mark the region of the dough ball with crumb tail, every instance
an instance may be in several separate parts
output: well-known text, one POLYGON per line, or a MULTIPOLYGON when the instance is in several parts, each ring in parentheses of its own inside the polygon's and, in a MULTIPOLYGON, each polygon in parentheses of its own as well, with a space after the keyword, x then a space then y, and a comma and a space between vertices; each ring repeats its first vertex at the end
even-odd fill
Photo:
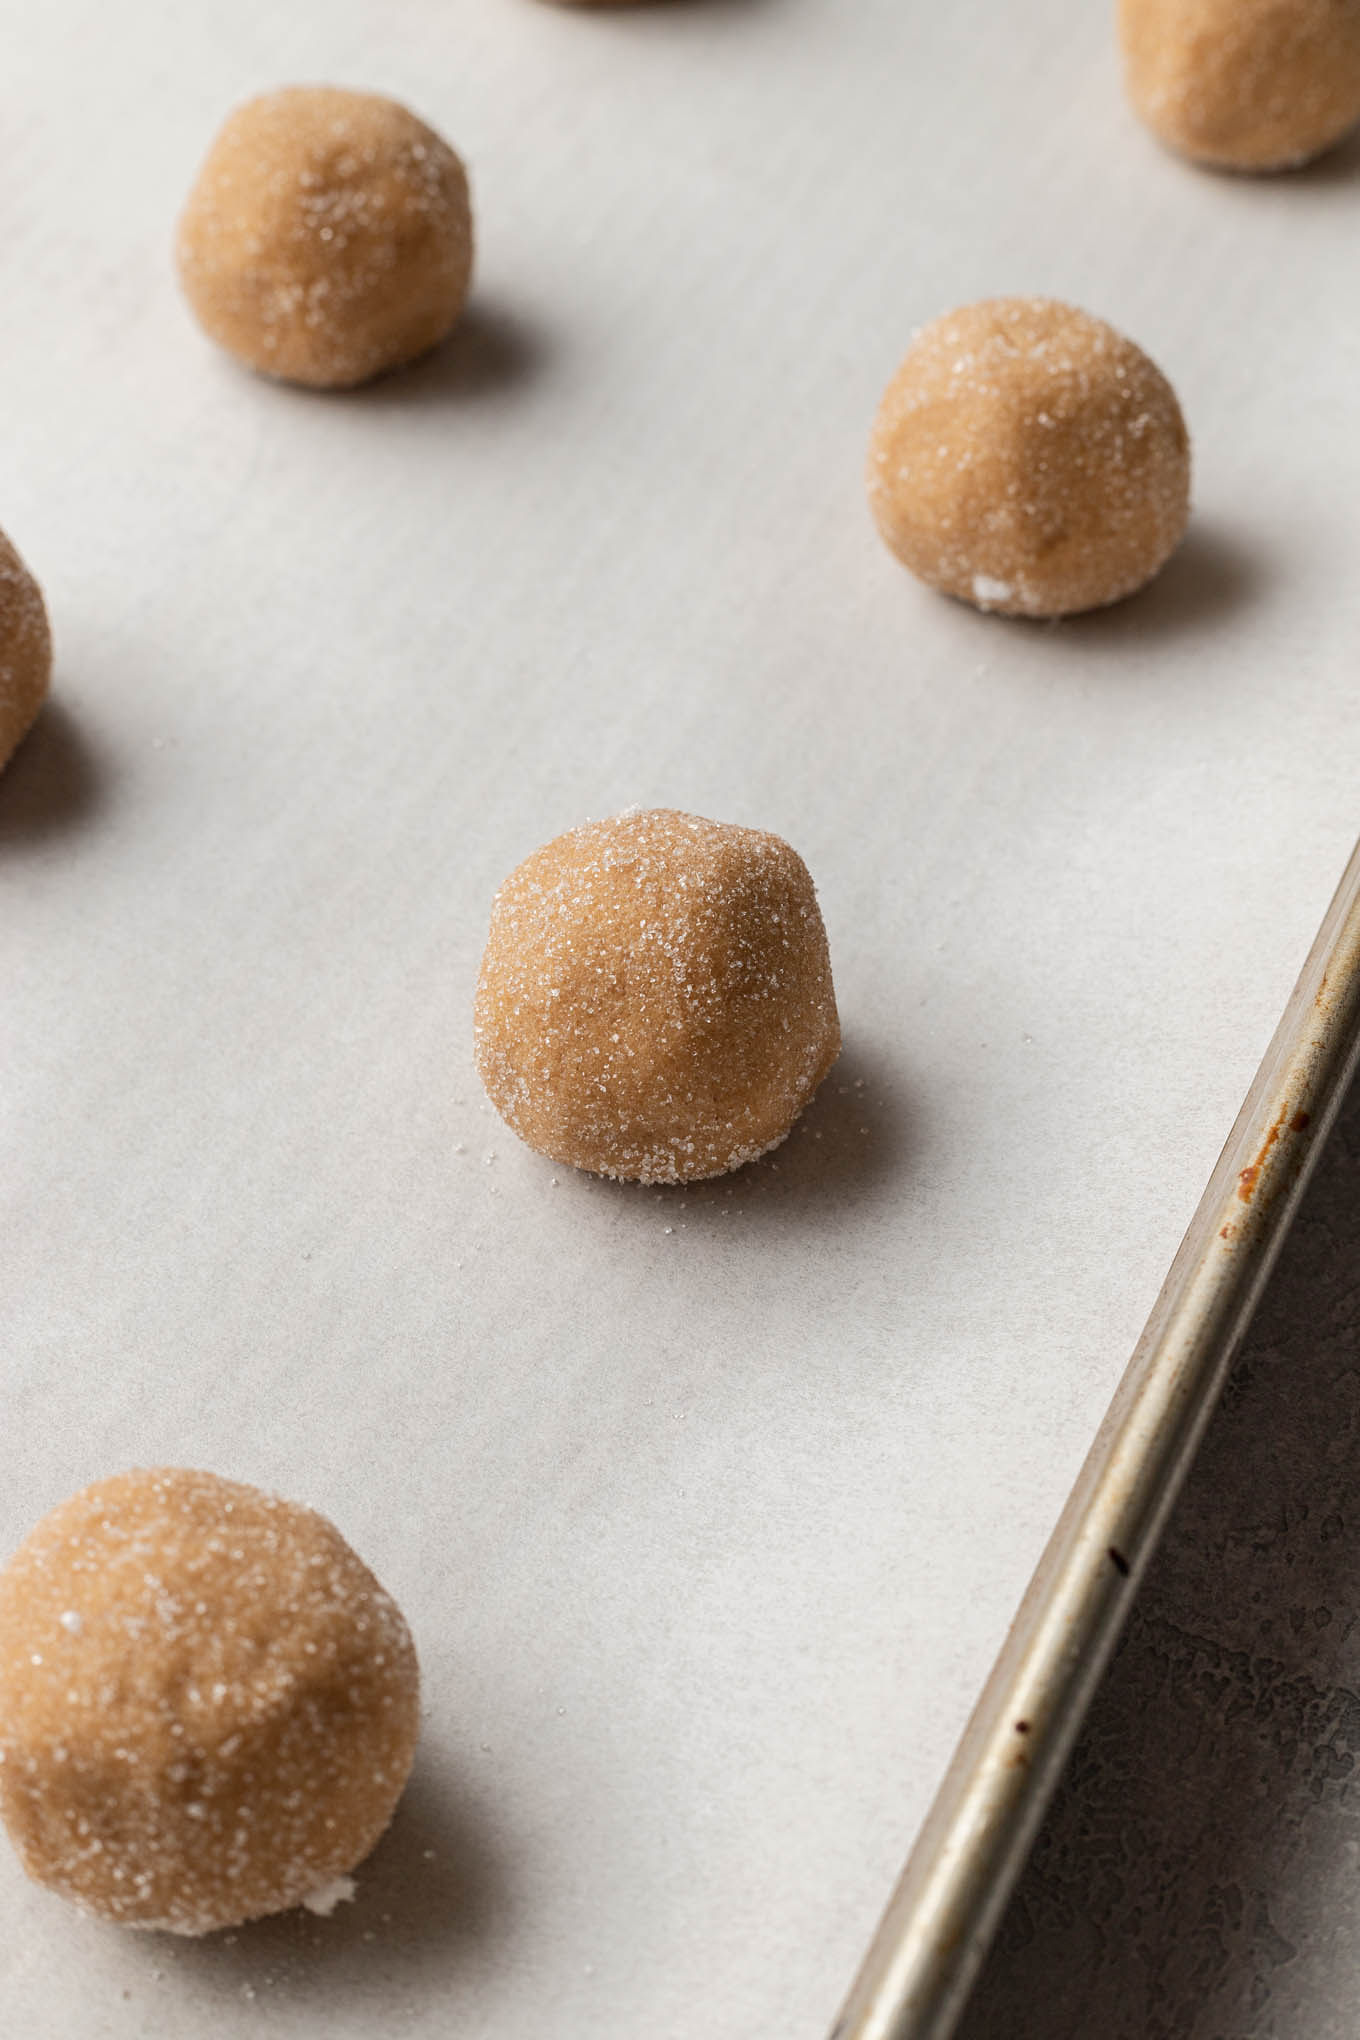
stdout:
POLYGON ((35 720, 48 693, 52 662, 51 632, 41 590, 8 538, 0 531, 0 770, 9 760, 35 720))
POLYGON ((810 875, 796 852, 776 835, 667 809, 635 810, 573 829, 535 852, 511 874, 495 898, 475 1005, 476 1063, 493 1105, 524 1142, 553 1160, 602 1175, 647 1183, 687 1182, 733 1171, 782 1141, 840 1053, 840 1033, 825 930, 810 875))
POLYGON ((1017 616, 1052 617, 1099 608, 1133 593, 1157 573, 1182 538, 1189 516, 1190 444, 1180 407, 1169 382, 1147 355, 1104 321, 1063 303, 1040 298, 987 299, 941 317, 918 333, 882 399, 871 437, 867 479, 871 508, 885 543, 921 580, 980 608, 1017 616))
POLYGON ((1205 165, 1259 173, 1298 167, 1334 145, 1360 122, 1360 0, 1119 0, 1119 26, 1128 95, 1136 112, 1158 138, 1178 153, 1205 165))
POLYGON ((253 99, 231 114, 209 152, 178 224, 177 261, 182 288, 204 331, 241 362, 271 377, 320 388, 348 388, 415 359, 444 339, 463 307, 472 271, 473 230, 467 177, 459 157, 437 133, 401 104, 381 96, 327 87, 290 87, 253 99))
POLYGON ((127 1472, 93 1484, 45 1515, 0 1574, 0 1813, 29 1875, 89 1912, 125 1925, 194 1936, 313 1900, 323 1910, 387 1825, 411 1768, 418 1730, 419 1684, 415 1649, 400 1611, 335 1528, 316 1512, 210 1473, 165 1468, 127 1472))

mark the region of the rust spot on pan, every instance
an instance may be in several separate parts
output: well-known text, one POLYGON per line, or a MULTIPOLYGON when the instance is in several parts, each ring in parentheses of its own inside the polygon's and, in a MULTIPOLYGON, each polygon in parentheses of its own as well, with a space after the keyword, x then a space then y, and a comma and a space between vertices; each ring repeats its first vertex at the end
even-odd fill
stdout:
POLYGON ((1242 1202, 1249 1203, 1257 1188, 1262 1169, 1270 1150, 1286 1127, 1292 1132, 1301 1133, 1310 1125, 1310 1115, 1302 1109, 1289 1118, 1286 1104, 1269 1129, 1254 1162, 1240 1172, 1237 1195, 1242 1202))

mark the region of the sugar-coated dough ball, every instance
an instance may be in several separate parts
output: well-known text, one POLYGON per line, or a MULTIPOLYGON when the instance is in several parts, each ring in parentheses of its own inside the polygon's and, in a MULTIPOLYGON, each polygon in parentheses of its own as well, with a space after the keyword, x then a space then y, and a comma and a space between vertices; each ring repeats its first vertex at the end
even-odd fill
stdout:
POLYGON ((6 764, 37 716, 48 691, 52 659, 51 635, 41 590, 8 538, 0 531, 0 769, 6 764))
POLYGON ((522 1140, 555 1160, 604 1175, 645 1182, 687 1182, 732 1171, 782 1141, 836 1059, 840 1035, 825 932, 809 871, 789 845, 773 834, 663 809, 629 812, 571 830, 538 850, 514 871, 496 895, 476 998, 476 1058, 493 1104, 522 1140))
POLYGON ((30 1876, 94 1913, 124 1924, 196 1935, 295 1905, 355 1867, 385 1828, 411 1767, 418 1727, 418 1673, 413 1643, 398 1608, 330 1523, 310 1510, 206 1472, 139 1469, 95 1483, 45 1516, 0 1575, 0 1812, 30 1876))
POLYGON ((935 320, 918 334, 883 397, 871 438, 867 486, 875 519, 887 546, 925 582, 980 607, 1022 616, 1055 616, 1107 605, 1133 592, 1157 572, 1182 537, 1189 513, 1190 453, 1186 428, 1173 389, 1148 356, 1106 323, 1063 303, 1037 298, 1006 298, 979 302, 935 320))
POLYGON ((255 98, 232 113, 210 150, 178 225, 177 256, 182 288, 205 331, 242 362, 272 376, 316 387, 349 387, 416 358, 444 338, 461 310, 470 280, 473 239, 468 183, 461 161, 441 137, 403 106, 382 96, 326 87, 294 87, 255 98))
POLYGON ((1360 120, 1360 0, 1120 0, 1119 18, 1128 92, 1135 110, 1161 140, 1184 155, 1208 164, 1257 172, 1285 168, 1307 161, 1335 143, 1360 120))

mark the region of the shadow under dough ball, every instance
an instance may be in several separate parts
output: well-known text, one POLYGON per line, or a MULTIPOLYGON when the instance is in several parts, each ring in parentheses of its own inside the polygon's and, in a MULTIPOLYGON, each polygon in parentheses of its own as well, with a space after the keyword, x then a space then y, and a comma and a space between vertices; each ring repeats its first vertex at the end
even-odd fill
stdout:
POLYGON ((1161 140, 1177 152, 1205 164, 1248 171, 1268 171, 1298 166, 1330 147, 1360 121, 1360 0, 1120 0, 1119 21, 1128 95, 1137 113, 1161 140))
POLYGON ((496 1110, 528 1145, 560 1162, 606 1176, 645 1182, 686 1182, 733 1171, 783 1140, 838 1056, 840 1036, 826 937, 811 878, 799 856, 776 835, 667 810, 633 811, 568 831, 522 862, 497 893, 476 996, 476 1056, 479 1073, 496 1110))
POLYGON ((319 1893, 363 1860, 387 1824, 411 1768, 418 1728, 418 1671, 413 1643, 398 1608, 330 1523, 310 1510, 208 1472, 138 1469, 97 1483, 56 1508, 39 1523, 0 1575, 0 1813, 29 1875, 89 1911, 125 1925, 196 1935, 288 1908, 319 1893))
POLYGON ((40 588, 8 538, 0 531, 0 769, 9 761, 38 715, 49 688, 52 659, 50 628, 40 588))
POLYGON ((270 376, 319 388, 351 387, 424 354, 447 335, 463 306, 472 272, 473 234, 467 177, 458 157, 439 135, 403 106, 380 96, 324 87, 295 87, 256 98, 233 112, 212 146, 179 222, 176 253, 182 289, 205 332, 241 362, 270 376))
POLYGON ((1004 298, 979 302, 939 318, 919 332, 883 397, 871 437, 867 482, 873 516, 887 545, 921 580, 981 608, 1018 616, 1051 617, 1103 607, 1132 593, 1157 573, 1184 534, 1189 512, 1190 448, 1184 421, 1171 385, 1147 356, 1108 324, 1066 304, 1039 298, 1004 298))

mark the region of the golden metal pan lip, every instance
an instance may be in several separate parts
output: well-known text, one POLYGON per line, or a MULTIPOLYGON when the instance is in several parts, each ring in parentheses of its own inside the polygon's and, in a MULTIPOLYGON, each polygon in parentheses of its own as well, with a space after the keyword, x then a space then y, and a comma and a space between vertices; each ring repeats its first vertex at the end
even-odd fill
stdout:
POLYGON ((1360 1057, 1360 851, 1357 845, 1267 1051, 1054 1532, 1047 1545, 833 2031, 830 2040, 947 2040, 953 2030, 1186 1473, 1360 1057))

